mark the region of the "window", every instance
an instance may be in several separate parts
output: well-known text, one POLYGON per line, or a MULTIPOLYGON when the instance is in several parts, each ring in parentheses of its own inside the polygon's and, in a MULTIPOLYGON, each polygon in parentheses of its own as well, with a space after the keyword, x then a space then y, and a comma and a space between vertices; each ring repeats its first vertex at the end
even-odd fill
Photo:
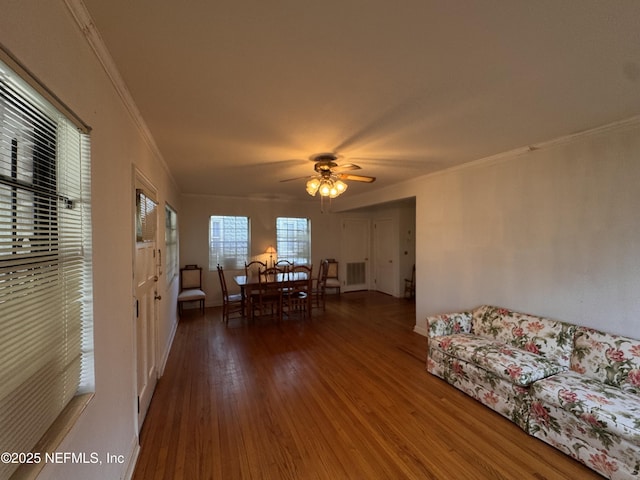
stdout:
POLYGON ((250 248, 249 239, 249 218, 240 216, 211 216, 210 220, 209 237, 209 270, 215 270, 218 264, 227 269, 244 269, 244 264, 248 261, 250 248))
POLYGON ((286 260, 300 265, 304 264, 308 265, 311 263, 310 246, 311 241, 310 232, 310 220, 305 218, 298 218, 278 217, 276 220, 276 227, 277 251, 278 259, 286 260))
MULTIPOLYGON (((0 452, 29 452, 68 405, 75 399, 86 400, 85 393, 93 391, 93 352, 89 191, 89 137, 0 61, 0 312, 0 452)), ((8 478, 19 465, 0 462, 0 478, 8 478)))
POLYGON ((136 189, 136 242, 141 243, 152 242, 156 242, 157 220, 157 203, 151 196, 142 189, 136 189))
POLYGON ((166 261, 166 273, 167 283, 171 282, 178 272, 178 242, 177 219, 177 213, 169 205, 165 205, 165 227, 166 261))

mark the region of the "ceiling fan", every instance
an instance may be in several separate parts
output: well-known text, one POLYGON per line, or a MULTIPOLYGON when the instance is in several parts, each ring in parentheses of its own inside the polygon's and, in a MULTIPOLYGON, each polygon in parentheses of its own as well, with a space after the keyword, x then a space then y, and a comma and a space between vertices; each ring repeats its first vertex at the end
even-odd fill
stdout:
POLYGON ((306 183, 306 190, 311 196, 315 196, 318 192, 323 197, 335 198, 344 192, 348 186, 343 180, 371 183, 375 181, 376 177, 358 175, 354 175, 349 173, 343 173, 348 171, 359 170, 360 166, 350 163, 340 165, 336 162, 339 157, 333 153, 319 153, 311 156, 310 160, 315 162, 314 169, 317 173, 316 175, 281 180, 281 182, 285 182, 303 179, 309 179, 306 183))

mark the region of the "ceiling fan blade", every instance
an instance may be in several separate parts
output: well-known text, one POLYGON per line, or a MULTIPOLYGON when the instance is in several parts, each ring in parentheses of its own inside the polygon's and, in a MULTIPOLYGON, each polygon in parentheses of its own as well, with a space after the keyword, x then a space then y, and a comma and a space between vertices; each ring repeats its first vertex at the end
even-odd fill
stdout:
POLYGON ((363 176, 359 175, 343 174, 338 174, 337 176, 342 180, 358 181, 359 182, 371 183, 375 181, 377 177, 363 176))
POLYGON ((280 180, 280 183, 284 182, 288 182, 293 181, 304 179, 308 179, 312 178, 317 176, 316 175, 313 175, 309 176, 304 176, 280 180))
POLYGON ((345 164, 339 165, 331 169, 333 173, 338 173, 343 171, 356 170, 361 169, 361 167, 357 165, 349 163, 345 164))

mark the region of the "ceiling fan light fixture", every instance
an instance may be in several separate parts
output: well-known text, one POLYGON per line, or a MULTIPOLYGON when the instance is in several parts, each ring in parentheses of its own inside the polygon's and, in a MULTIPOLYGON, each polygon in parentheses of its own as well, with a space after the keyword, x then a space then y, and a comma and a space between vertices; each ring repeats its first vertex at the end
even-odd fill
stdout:
POLYGON ((335 161, 340 157, 334 153, 323 153, 314 155, 309 158, 315 162, 314 169, 316 174, 309 177, 298 177, 280 181, 284 182, 306 178, 306 192, 311 196, 315 196, 319 193, 322 200, 327 197, 331 199, 338 197, 347 190, 348 185, 344 180, 370 183, 375 181, 375 177, 348 174, 343 172, 361 169, 358 165, 350 163, 339 165, 335 161))
POLYGON ((329 179, 322 179, 320 182, 319 190, 320 196, 325 197, 330 196, 331 198, 335 198, 331 195, 334 188, 333 181, 329 179))
POLYGON ((314 177, 306 182, 306 190, 309 195, 314 196, 319 193, 321 197, 326 197, 335 198, 345 192, 348 186, 345 182, 331 177, 327 178, 323 177, 314 177))
POLYGON ((320 179, 316 177, 313 178, 307 181, 306 186, 306 190, 309 195, 314 196, 315 196, 318 191, 320 187, 321 183, 320 179))
POLYGON ((348 186, 346 183, 341 180, 338 180, 334 182, 334 185, 337 191, 338 191, 338 195, 343 193, 347 190, 348 186))

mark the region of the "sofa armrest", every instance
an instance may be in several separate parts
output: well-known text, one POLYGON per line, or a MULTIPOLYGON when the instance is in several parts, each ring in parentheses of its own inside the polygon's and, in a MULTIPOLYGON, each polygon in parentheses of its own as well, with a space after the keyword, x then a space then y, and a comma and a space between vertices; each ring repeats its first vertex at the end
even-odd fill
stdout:
POLYGON ((436 315, 427 317, 428 332, 428 336, 432 338, 437 336, 450 335, 458 333, 471 333, 472 321, 472 312, 458 312, 456 313, 452 313, 436 315))

